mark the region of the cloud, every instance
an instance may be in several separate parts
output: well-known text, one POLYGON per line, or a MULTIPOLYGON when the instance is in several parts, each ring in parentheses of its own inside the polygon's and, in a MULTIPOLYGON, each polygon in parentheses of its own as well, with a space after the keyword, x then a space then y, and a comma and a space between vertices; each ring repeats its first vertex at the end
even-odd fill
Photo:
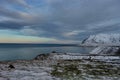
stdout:
POLYGON ((30 7, 26 2, 25 0, 10 0, 8 1, 12 1, 12 2, 23 6, 29 8, 30 7))
POLYGON ((119 18, 117 19, 112 19, 104 21, 98 22, 99 23, 89 24, 88 26, 89 28, 88 29, 103 28, 108 27, 113 25, 120 24, 120 19, 119 18))
POLYGON ((29 6, 25 0, 1 0, 1 3, 5 3, 3 4, 7 3, 7 5, 11 4, 15 5, 19 5, 23 7, 29 8, 30 6, 30 4, 29 6))
POLYGON ((120 25, 120 4, 119 6, 120 2, 119 0, 33 0, 2 0, 2 3, 0 3, 1 4, 5 4, 0 6, 0 17, 2 17, 0 21, 0 29, 6 29, 17 30, 23 34, 21 35, 28 35, 40 37, 53 38, 57 40, 71 40, 72 42, 76 41, 76 42, 92 34, 103 33, 115 32, 119 33, 120 25), (30 27, 25 27, 25 26, 29 26, 30 27))
POLYGON ((24 27, 22 26, 28 25, 26 23, 21 21, 21 22, 13 20, 14 21, 10 20, 6 20, 4 21, 0 21, 0 29, 14 29, 12 30, 16 29, 20 29, 24 27))
POLYGON ((32 15, 29 14, 21 11, 17 11, 6 9, 8 8, 2 7, 0 5, 0 15, 3 16, 15 19, 19 19, 20 21, 20 19, 27 20, 33 17, 32 16, 32 15))
POLYGON ((64 33, 63 35, 67 37, 70 37, 78 35, 81 33, 86 32, 83 30, 75 30, 73 31, 64 33))
POLYGON ((39 35, 44 33, 44 31, 37 30, 32 28, 29 26, 24 26, 23 30, 22 28, 20 32, 24 35, 36 36, 40 36, 39 35))

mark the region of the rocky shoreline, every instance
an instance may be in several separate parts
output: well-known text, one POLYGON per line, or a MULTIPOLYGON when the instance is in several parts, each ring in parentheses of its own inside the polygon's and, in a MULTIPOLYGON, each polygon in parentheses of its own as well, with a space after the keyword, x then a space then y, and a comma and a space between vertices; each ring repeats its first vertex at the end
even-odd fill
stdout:
POLYGON ((73 53, 52 53, 48 54, 41 54, 36 57, 32 60, 20 60, 16 61, 0 62, 0 80, 89 80, 87 79, 92 80, 116 80, 114 79, 119 80, 120 78, 120 56, 108 56, 102 55, 104 56, 90 55, 80 55, 73 53))

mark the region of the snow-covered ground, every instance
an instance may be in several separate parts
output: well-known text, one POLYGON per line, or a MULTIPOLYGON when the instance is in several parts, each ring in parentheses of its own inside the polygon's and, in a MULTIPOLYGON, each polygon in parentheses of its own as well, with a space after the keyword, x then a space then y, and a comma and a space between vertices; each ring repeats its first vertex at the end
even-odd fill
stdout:
POLYGON ((4 62, 0 64, 0 80, 61 80, 58 78, 56 78, 50 75, 50 73, 52 69, 52 68, 47 65, 49 65, 47 61, 41 61, 35 60, 37 61, 32 60, 34 61, 24 61, 10 62, 4 62), (16 68, 10 68, 9 65, 12 65, 16 68))
POLYGON ((76 55, 73 53, 64 54, 60 53, 60 54, 55 53, 54 55, 53 53, 49 55, 43 58, 43 55, 39 55, 36 60, 32 60, 28 61, 24 60, 20 60, 12 62, 0 62, 0 80, 97 80, 119 80, 120 78, 120 62, 120 56, 102 56, 82 55, 78 55, 78 52, 76 55), (15 68, 11 68, 10 65, 13 65, 14 67, 15 68), (105 75, 102 75, 103 74, 105 75))

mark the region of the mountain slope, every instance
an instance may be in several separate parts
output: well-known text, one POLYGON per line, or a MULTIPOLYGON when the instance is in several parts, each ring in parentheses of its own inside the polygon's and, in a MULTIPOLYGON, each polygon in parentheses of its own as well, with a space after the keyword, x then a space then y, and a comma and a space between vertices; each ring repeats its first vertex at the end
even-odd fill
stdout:
POLYGON ((98 34, 96 35, 92 35, 82 41, 82 44, 87 45, 100 45, 104 44, 109 45, 119 45, 120 43, 120 34, 98 34))
POLYGON ((105 47, 101 46, 103 47, 96 47, 95 49, 90 52, 90 54, 103 55, 119 55, 120 51, 120 47, 105 47))
POLYGON ((98 34, 96 35, 92 35, 82 41, 82 45, 85 46, 97 46, 95 49, 90 52, 90 54, 103 55, 117 55, 115 54, 120 55, 120 34, 98 34))

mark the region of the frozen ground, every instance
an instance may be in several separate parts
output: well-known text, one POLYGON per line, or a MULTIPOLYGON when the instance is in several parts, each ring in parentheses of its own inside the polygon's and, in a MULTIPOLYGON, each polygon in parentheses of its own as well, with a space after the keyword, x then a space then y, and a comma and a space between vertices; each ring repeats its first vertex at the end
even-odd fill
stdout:
POLYGON ((50 65, 45 63, 47 62, 48 64, 47 60, 46 62, 35 60, 37 61, 19 61, 15 62, 1 63, 0 66, 0 80, 60 80, 60 79, 53 77, 50 75, 50 71, 53 69, 47 65, 50 65), (10 64, 14 65, 15 68, 10 68, 9 65, 12 65, 10 64))
POLYGON ((67 54, 60 55, 60 54, 44 55, 40 55, 35 59, 37 60, 25 61, 25 60, 23 61, 21 60, 13 62, 0 62, 0 80, 120 80, 120 57, 118 56, 100 56, 78 55, 76 56, 71 53, 67 54), (15 67, 10 67, 10 65, 12 65, 15 67))

